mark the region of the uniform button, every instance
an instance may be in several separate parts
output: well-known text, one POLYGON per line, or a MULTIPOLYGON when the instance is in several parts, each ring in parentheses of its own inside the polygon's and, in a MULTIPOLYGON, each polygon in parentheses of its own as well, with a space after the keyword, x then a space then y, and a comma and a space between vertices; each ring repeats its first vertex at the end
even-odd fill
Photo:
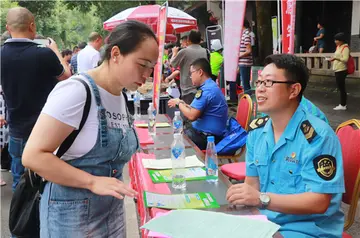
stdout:
POLYGON ((293 174, 293 171, 291 170, 288 171, 290 172, 288 173, 293 174))
POLYGON ((275 185, 274 184, 274 181, 272 179, 271 184, 275 185))
POLYGON ((257 160, 254 162, 257 164, 260 162, 257 160))
POLYGON ((274 159, 273 158, 272 163, 275 163, 277 161, 274 159))

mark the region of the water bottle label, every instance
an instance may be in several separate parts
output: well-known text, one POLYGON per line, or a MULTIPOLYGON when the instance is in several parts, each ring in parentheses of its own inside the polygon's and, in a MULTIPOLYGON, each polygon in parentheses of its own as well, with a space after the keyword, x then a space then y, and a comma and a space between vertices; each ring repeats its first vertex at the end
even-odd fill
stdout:
POLYGON ((174 123, 174 127, 177 129, 179 129, 181 127, 182 123, 181 121, 175 121, 174 123))
POLYGON ((152 112, 153 116, 156 116, 156 110, 153 110, 152 112))
POLYGON ((215 171, 216 169, 217 171, 218 167, 214 162, 212 158, 208 158, 208 168, 215 171))
POLYGON ((183 151, 183 149, 181 148, 172 148, 172 150, 171 150, 174 157, 177 159, 179 158, 183 151))

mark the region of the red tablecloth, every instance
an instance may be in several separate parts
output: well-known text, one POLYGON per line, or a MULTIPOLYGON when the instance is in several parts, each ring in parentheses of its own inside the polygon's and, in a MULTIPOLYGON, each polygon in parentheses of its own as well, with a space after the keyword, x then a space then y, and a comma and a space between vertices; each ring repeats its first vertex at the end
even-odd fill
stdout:
MULTIPOLYGON (((129 175, 131 180, 130 183, 133 189, 135 189, 139 194, 137 198, 137 205, 138 213, 140 217, 140 226, 144 225, 147 221, 154 217, 156 213, 160 212, 164 212, 168 210, 166 210, 155 208, 150 208, 150 218, 146 216, 146 209, 143 196, 143 192, 146 191, 164 194, 172 194, 167 184, 165 183, 154 184, 152 181, 148 172, 144 167, 142 163, 142 159, 155 159, 155 154, 150 154, 138 153, 134 155, 129 163, 129 175)), ((143 229, 142 233, 142 237, 147 237, 147 233, 143 229)))

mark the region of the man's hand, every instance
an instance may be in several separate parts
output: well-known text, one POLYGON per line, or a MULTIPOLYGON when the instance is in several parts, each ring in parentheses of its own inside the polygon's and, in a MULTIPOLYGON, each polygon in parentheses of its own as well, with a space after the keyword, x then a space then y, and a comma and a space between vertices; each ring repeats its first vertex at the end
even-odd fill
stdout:
POLYGON ((175 106, 179 104, 181 100, 178 98, 174 99, 170 99, 168 102, 168 106, 171 108, 177 107, 175 106))
POLYGON ((262 204, 261 203, 259 199, 260 195, 260 192, 253 187, 245 183, 240 184, 232 185, 228 190, 226 196, 227 201, 232 204, 237 205, 255 206, 258 207, 262 204))
POLYGON ((317 37, 314 37, 314 41, 317 41, 318 40, 317 37))
POLYGON ((52 38, 47 38, 50 40, 50 44, 46 46, 56 53, 60 51, 59 50, 58 47, 56 43, 52 38))
POLYGON ((4 124, 5 126, 7 122, 6 121, 1 115, 0 117, 0 128, 4 126, 4 124))

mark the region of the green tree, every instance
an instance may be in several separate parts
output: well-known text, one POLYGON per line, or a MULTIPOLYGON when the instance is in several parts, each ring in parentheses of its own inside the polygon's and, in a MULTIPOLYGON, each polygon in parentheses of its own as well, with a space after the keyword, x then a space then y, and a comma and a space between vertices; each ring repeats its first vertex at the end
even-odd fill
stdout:
POLYGON ((1 0, 0 3, 0 20, 1 18, 0 27, 0 34, 1 34, 6 31, 6 19, 7 13, 10 8, 16 7, 18 6, 17 2, 14 2, 10 0, 1 0))

